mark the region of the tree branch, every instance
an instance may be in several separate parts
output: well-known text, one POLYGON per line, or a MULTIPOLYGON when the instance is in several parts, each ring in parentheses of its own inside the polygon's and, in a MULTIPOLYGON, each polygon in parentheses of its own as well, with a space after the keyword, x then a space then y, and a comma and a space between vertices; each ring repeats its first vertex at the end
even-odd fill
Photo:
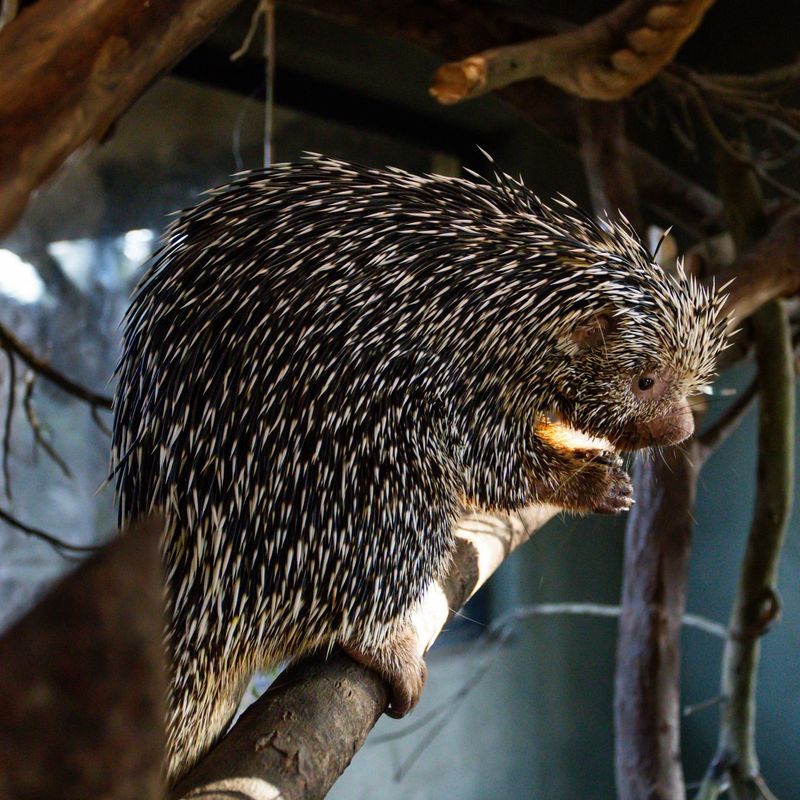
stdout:
MULTIPOLYGON (((692 457, 683 449, 674 447, 663 450, 661 459, 637 462, 634 475, 637 503, 627 520, 623 577, 615 679, 615 767, 618 796, 623 800, 671 800, 684 794, 684 783, 679 756, 680 705, 679 700, 680 655, 680 630, 684 614, 691 529, 691 516, 697 473, 692 457)), ((635 181, 630 166, 621 105, 583 104, 581 113, 582 154, 596 214, 613 213, 618 209, 643 229, 635 181)))
MULTIPOLYGON (((722 785, 729 785, 733 800, 761 800, 772 797, 761 776, 755 745, 755 696, 761 636, 779 616, 780 608, 776 587, 777 569, 790 515, 794 483, 794 387, 795 377, 790 330, 786 313, 779 300, 764 305, 752 318, 761 398, 759 418, 757 479, 755 508, 731 617, 730 634, 723 656, 722 683, 723 703, 717 752, 697 797, 706 799, 718 796, 722 785)), ((754 173, 721 150, 718 154, 718 171, 721 193, 729 213, 731 230, 738 249, 743 250, 764 233, 767 224, 758 184, 754 173)))
POLYGON ((116 119, 134 102, 155 77, 173 65, 206 36, 238 4, 238 0, 161 0, 157 2, 132 3, 125 0, 88 0, 76 3, 59 0, 41 0, 27 7, 0 31, 0 103, 4 120, 0 129, 0 237, 9 232, 25 208, 32 191, 46 180, 73 152, 90 142, 100 142, 116 119))
POLYGON ((52 444, 47 439, 41 422, 38 417, 33 402, 33 393, 35 385, 35 373, 29 371, 25 379, 25 390, 23 398, 23 405, 28 423, 33 433, 34 439, 34 453, 36 445, 40 446, 68 480, 72 478, 72 473, 64 458, 60 455, 52 444))
POLYGON ((63 800, 153 800, 162 796, 161 775, 164 735, 163 721, 166 678, 162 641, 163 623, 163 589, 159 551, 161 524, 155 519, 140 523, 66 577, 0 639, 0 769, 2 798, 59 798, 63 800))
POLYGON ((35 372, 67 393, 87 403, 92 406, 112 410, 112 399, 107 396, 94 392, 75 382, 54 368, 45 360, 35 354, 8 329, 0 323, 0 347, 11 353, 15 354, 35 372))
POLYGON ((46 543, 52 547, 61 555, 68 554, 82 554, 95 552, 100 548, 97 546, 84 546, 71 544, 55 536, 35 527, 29 525, 21 521, 5 510, 0 509, 0 519, 10 526, 28 535, 38 539, 46 543))
MULTIPOLYGON (((321 799, 348 764, 387 705, 388 689, 378 676, 339 652, 329 659, 319 656, 294 664, 283 673, 263 697, 253 704, 215 749, 173 789, 172 798, 216 800, 235 796, 241 800, 300 800, 321 799)), ((554 508, 541 505, 512 516, 473 513, 464 515, 456 532, 457 546, 451 568, 444 582, 428 593, 414 619, 414 627, 426 651, 432 645, 443 626, 516 547, 555 514, 554 508)))
POLYGON ((687 0, 668 2, 660 0, 627 0, 613 10, 574 30, 517 44, 490 49, 456 62, 445 64, 435 74, 430 93, 443 104, 453 104, 527 79, 542 77, 571 94, 586 99, 611 101, 623 99, 654 77, 663 67, 671 62, 680 47, 694 32, 714 0, 687 0))
POLYGON ((716 273, 714 277, 718 286, 732 281, 728 289, 728 300, 726 306, 731 330, 739 327, 743 321, 768 302, 777 298, 790 296, 800 293, 800 207, 780 218, 767 233, 741 252, 731 265, 716 273))
MULTIPOLYGON (((543 33, 532 25, 510 20, 497 11, 488 11, 462 0, 410 0, 402 4, 387 0, 285 0, 286 4, 312 14, 324 16, 338 22, 411 42, 445 58, 459 58, 464 53, 509 43, 543 33)), ((718 199, 694 182, 672 170, 643 149, 630 144, 630 164, 642 199, 670 221, 701 237, 721 230, 722 208, 718 199)), ((571 98, 552 86, 542 82, 529 82, 501 88, 497 94, 531 124, 572 148, 578 148, 578 130, 571 98)))

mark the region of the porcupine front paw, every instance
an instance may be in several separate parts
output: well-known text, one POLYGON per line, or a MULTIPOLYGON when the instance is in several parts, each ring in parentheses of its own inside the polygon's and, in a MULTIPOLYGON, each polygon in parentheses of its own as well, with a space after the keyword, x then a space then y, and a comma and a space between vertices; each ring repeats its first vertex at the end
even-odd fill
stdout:
POLYGON ((611 450, 590 451, 576 451, 575 456, 583 462, 578 468, 577 481, 586 500, 589 512, 605 514, 614 514, 631 509, 633 502, 633 492, 630 477, 623 468, 621 459, 611 450))
POLYGON ((401 718, 411 711, 420 699, 427 675, 427 668, 423 659, 418 652, 417 635, 409 628, 403 628, 377 648, 369 648, 358 645, 343 645, 344 651, 357 662, 376 672, 388 683, 390 690, 390 701, 385 713, 393 718, 401 718))
POLYGON ((633 503, 633 493, 630 478, 623 468, 621 459, 611 450, 586 449, 570 451, 569 465, 550 501, 570 510, 587 513, 616 514, 630 509, 633 503))
POLYGON ((599 455, 595 455, 593 463, 602 466, 602 475, 597 477, 598 492, 594 499, 592 510, 596 513, 611 514, 629 510, 633 504, 633 490, 630 477, 623 467, 621 458, 611 451, 602 451, 599 455))

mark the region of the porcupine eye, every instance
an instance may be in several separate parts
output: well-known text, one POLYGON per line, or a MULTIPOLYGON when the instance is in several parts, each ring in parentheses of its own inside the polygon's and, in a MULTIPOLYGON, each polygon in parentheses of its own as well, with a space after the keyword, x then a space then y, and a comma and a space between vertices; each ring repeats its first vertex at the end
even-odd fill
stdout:
POLYGON ((633 378, 631 382, 631 391, 638 400, 645 401, 656 399, 662 394, 665 387, 663 382, 655 373, 641 373, 633 378))

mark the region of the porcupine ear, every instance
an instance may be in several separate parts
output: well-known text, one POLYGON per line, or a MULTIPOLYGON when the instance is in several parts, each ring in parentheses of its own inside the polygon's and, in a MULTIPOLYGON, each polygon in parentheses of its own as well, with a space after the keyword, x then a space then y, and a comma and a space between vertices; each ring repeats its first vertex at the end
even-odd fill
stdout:
POLYGON ((579 351, 598 348, 603 346, 607 338, 616 328, 616 322, 609 312, 601 311, 594 313, 586 319, 575 325, 569 333, 570 344, 579 351))

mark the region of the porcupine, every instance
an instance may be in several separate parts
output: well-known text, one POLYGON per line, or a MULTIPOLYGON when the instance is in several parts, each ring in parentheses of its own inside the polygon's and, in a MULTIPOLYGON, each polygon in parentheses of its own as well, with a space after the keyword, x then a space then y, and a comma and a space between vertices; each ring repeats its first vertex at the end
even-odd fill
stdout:
POLYGON ((311 650, 339 645, 384 676, 392 689, 389 713, 400 716, 414 705, 422 689, 426 670, 407 620, 427 588, 447 568, 455 522, 464 504, 506 511, 545 501, 576 512, 613 513, 630 508, 632 488, 616 451, 680 441, 693 431, 687 397, 708 380, 723 342, 722 297, 681 273, 673 277, 659 269, 628 224, 595 220, 564 198, 546 206, 521 182, 499 173, 492 180, 413 175, 397 169, 373 169, 311 155, 304 161, 241 174, 174 220, 128 311, 116 393, 113 454, 122 523, 160 509, 167 522, 164 544, 170 619, 166 637, 172 660, 168 721, 169 774, 174 779, 194 763, 225 730, 252 672, 311 650), (608 450, 572 449, 559 437, 563 424, 610 441, 608 450))

